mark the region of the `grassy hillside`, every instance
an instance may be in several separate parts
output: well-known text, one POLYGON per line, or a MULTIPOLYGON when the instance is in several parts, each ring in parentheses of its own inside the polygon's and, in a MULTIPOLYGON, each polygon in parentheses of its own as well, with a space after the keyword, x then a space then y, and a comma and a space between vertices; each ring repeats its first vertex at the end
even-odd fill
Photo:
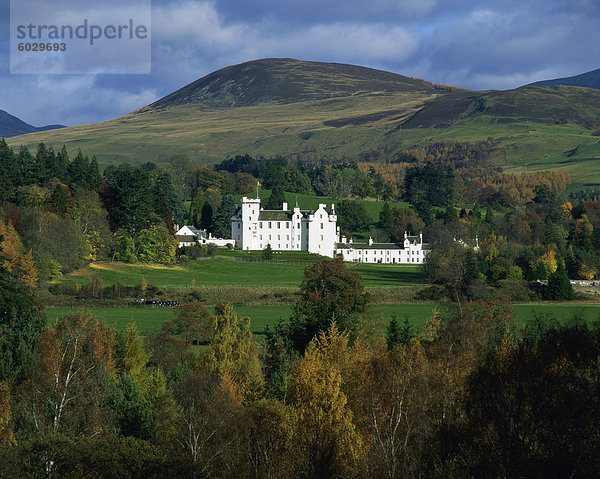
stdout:
POLYGON ((10 139, 9 144, 33 147, 42 140, 59 149, 65 143, 71 152, 79 148, 106 163, 122 161, 140 162, 151 161, 160 162, 177 153, 184 153, 200 163, 213 163, 235 154, 249 153, 253 155, 303 154, 308 158, 354 156, 379 149, 381 160, 391 160, 398 151, 442 140, 478 141, 493 136, 498 140, 492 154, 492 163, 513 172, 554 169, 567 170, 578 185, 600 184, 600 170, 597 166, 600 144, 593 133, 600 129, 600 91, 587 88, 551 86, 536 86, 507 91, 479 92, 452 91, 434 87, 426 82, 380 71, 346 65, 271 59, 233 66, 207 76, 149 106, 108 122, 20 136, 10 139))

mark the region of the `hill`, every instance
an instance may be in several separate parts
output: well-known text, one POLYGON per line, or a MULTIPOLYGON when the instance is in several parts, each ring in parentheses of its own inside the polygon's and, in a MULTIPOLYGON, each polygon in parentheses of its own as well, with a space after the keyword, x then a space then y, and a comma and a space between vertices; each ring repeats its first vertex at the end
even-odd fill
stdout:
POLYGON ((59 148, 65 143, 70 150, 79 148, 105 162, 161 162, 178 153, 186 154, 199 163, 210 164, 236 154, 297 156, 309 160, 320 157, 350 157, 392 162, 399 150, 421 146, 437 141, 480 141, 491 136, 497 139, 491 158, 493 165, 515 172, 555 169, 569 171, 575 183, 600 185, 600 170, 595 157, 600 156, 600 145, 593 134, 600 130, 600 91, 585 88, 554 86, 531 86, 508 91, 474 92, 432 85, 428 82, 374 69, 334 63, 305 62, 291 59, 264 59, 229 67, 210 74, 151 104, 122 117, 99 124, 84 125, 12 138, 8 144, 34 146, 42 140, 59 148))
POLYGON ((300 61, 293 59, 278 59, 274 58, 249 62, 224 68, 202 78, 161 99, 149 106, 147 110, 157 110, 184 105, 196 105, 208 108, 223 108, 256 105, 272 101, 284 103, 319 100, 346 96, 377 93, 379 94, 409 92, 431 93, 437 91, 432 85, 422 80, 409 78, 398 74, 357 66, 345 64, 300 61))
POLYGON ((574 76, 555 79, 545 80, 529 84, 532 86, 553 86, 557 85, 566 86, 574 86, 598 89, 600 89, 600 68, 595 70, 574 76))
POLYGON ((34 132, 39 132, 62 128, 66 128, 62 125, 49 125, 41 127, 35 127, 25 122, 3 110, 0 110, 0 138, 2 137, 6 138, 34 132))

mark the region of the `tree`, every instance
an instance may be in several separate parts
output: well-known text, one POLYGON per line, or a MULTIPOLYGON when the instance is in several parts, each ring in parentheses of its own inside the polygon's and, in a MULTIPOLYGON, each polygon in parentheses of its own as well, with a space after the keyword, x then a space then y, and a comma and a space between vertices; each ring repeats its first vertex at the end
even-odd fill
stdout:
POLYGON ((559 259, 556 271, 549 276, 545 293, 548 299, 556 301, 566 301, 574 299, 575 295, 564 265, 563 261, 559 259))
POLYGON ((212 339, 210 345, 204 353, 202 360, 206 370, 218 376, 229 376, 241 389, 248 398, 252 397, 262 386, 263 381, 258 356, 257 348, 250 330, 250 319, 245 317, 239 319, 231 304, 221 304, 216 306, 212 318, 212 339))
POLYGON ((231 218, 235 213, 237 205, 233 196, 231 195, 225 195, 220 205, 213 216, 212 221, 213 221, 211 229, 214 236, 220 238, 229 238, 231 235, 231 218))
POLYGON ((40 377, 33 396, 32 412, 36 419, 36 424, 39 432, 48 433, 96 434, 104 430, 109 425, 101 403, 108 393, 114 373, 115 363, 113 353, 115 345, 114 331, 99 320, 87 313, 79 312, 62 318, 53 326, 44 332, 38 351, 40 377))
POLYGON ((263 260, 268 261, 272 260, 273 256, 273 251, 270 244, 266 244, 268 245, 263 249, 262 254, 262 256, 263 260))
POLYGON ((175 257, 177 247, 175 238, 163 224, 157 224, 141 231, 138 236, 136 242, 137 255, 140 261, 147 262, 167 264, 171 263, 175 257))
POLYGON ((15 282, 5 267, 0 264, 0 381, 6 381, 11 384, 19 382, 30 376, 36 361, 36 349, 47 319, 40 307, 26 289, 15 282))
POLYGON ((265 209, 280 210, 285 200, 284 188, 278 185, 275 185, 272 190, 271 194, 268 199, 265 203, 265 209))
POLYGON ((143 439, 151 439, 157 437, 165 439, 175 435, 177 412, 171 393, 166 387, 166 380, 165 376, 160 368, 147 366, 150 355, 146 349, 135 325, 131 323, 124 332, 117 337, 117 368, 119 372, 118 379, 111 392, 109 403, 115 414, 119 423, 121 433, 126 436, 133 436, 143 439))
POLYGON ((129 164, 110 165, 103 174, 107 185, 101 191, 100 195, 104 206, 108 212, 110 223, 113 231, 123 227, 129 234, 134 236, 148 225, 153 208, 151 184, 148 174, 142 170, 129 164))
POLYGON ((368 176, 363 176, 356 181, 352 189, 352 193, 362 199, 375 196, 376 192, 372 179, 368 176))
POLYGON ((405 344, 409 342, 415 335, 407 317, 405 314, 402 325, 399 325, 396 316, 393 314, 386 330, 386 341, 389 351, 393 350, 398 345, 405 344))
POLYGON ((12 418, 12 410, 10 402, 10 389, 8 383, 4 381, 0 381, 0 449, 14 446, 16 442, 13 430, 11 426, 12 418))
POLYGON ((526 329, 523 339, 502 340, 496 343, 469 376, 465 398, 467 414, 443 427, 432 445, 439 444, 438 463, 436 467, 437 477, 593 477, 600 466, 600 437, 598 433, 598 422, 600 418, 600 402, 598 392, 598 329, 590 330, 584 322, 575 320, 561 326, 546 319, 526 329))
POLYGON ((304 274, 304 279, 300 286, 300 297, 295 304, 293 314, 290 320, 290 338, 296 350, 303 352, 306 347, 315 335, 326 330, 335 322, 341 330, 353 331, 355 322, 359 315, 365 312, 371 299, 361 283, 361 274, 348 270, 341 259, 325 259, 307 267, 304 274))
POLYGON ((176 307, 177 316, 171 320, 163 323, 162 330, 167 333, 182 339, 188 346, 202 344, 211 340, 213 333, 213 315, 200 303, 192 303, 176 307))
POLYGON ((294 430, 294 457, 295 469, 293 477, 320 478, 339 478, 352 476, 356 471, 360 453, 362 439, 356 430, 352 420, 353 414, 347 404, 347 397, 342 388, 342 376, 339 365, 336 361, 336 353, 343 353, 347 348, 347 335, 338 331, 332 324, 328 331, 321 331, 309 347, 304 357, 296 366, 293 371, 288 394, 289 402, 296 409, 298 417, 294 430))
POLYGON ((182 203, 173 186, 171 174, 163 169, 155 171, 152 175, 152 195, 154 199, 154 210, 163 221, 167 227, 172 228, 172 222, 177 224, 181 224, 185 221, 186 213, 182 203))
POLYGON ((343 200, 338 203, 336 210, 338 218, 338 224, 342 232, 346 233, 362 231, 369 229, 370 224, 372 220, 363 203, 351 200, 343 200))
POLYGON ((429 162, 422 166, 409 167, 406 171, 404 179, 404 195, 407 201, 414 205, 424 202, 436 206, 447 206, 452 204, 454 194, 453 185, 454 175, 450 168, 446 168, 441 165, 429 162))

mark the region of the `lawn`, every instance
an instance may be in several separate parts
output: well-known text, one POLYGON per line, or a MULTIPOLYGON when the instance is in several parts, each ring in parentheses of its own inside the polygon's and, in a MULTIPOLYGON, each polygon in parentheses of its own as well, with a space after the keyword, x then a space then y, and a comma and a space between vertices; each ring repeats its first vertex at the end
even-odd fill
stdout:
POLYGON ((413 284, 425 284, 424 272, 422 266, 406 265, 401 266, 395 265, 373 264, 363 264, 353 270, 362 274, 363 280, 363 284, 368 287, 385 286, 397 286, 413 284))
MULTIPOLYGON (((83 285, 89 275, 97 275, 106 287, 112 285, 117 281, 126 286, 136 286, 143 276, 148 284, 161 287, 220 286, 253 287, 298 287, 302 281, 305 267, 309 263, 320 258, 300 252, 296 261, 294 254, 274 255, 274 259, 286 259, 291 263, 251 263, 236 261, 232 258, 220 257, 205 259, 175 266, 165 266, 138 264, 110 263, 94 263, 89 267, 75 272, 62 281, 76 281, 83 285)), ((365 286, 397 286, 423 283, 422 268, 409 265, 404 266, 392 265, 368 265, 364 264, 355 269, 362 273, 365 286)), ((249 258, 260 259, 258 255, 248 255, 249 258)))
POLYGON ((133 286, 140 283, 142 277, 151 285, 162 287, 217 286, 294 286, 298 286, 302 280, 304 269, 302 264, 247 263, 235 261, 227 258, 219 257, 190 262, 184 265, 164 266, 137 264, 111 263, 94 263, 89 267, 72 274, 67 278, 84 284, 88 275, 95 274, 101 279, 105 286, 111 285, 118 281, 127 286, 133 286))

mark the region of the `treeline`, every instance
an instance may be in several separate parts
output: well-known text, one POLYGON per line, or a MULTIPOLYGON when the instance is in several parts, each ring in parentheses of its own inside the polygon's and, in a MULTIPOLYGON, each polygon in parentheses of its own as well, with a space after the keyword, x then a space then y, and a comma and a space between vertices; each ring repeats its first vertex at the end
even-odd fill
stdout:
POLYGON ((280 324, 257 348, 247 319, 238 317, 231 305, 218 305, 212 314, 198 303, 178 307, 176 316, 155 334, 142 338, 134 325, 119 333, 85 312, 63 318, 49 327, 33 299, 0 268, 0 323, 5 333, 0 339, 0 475, 7 477, 178 477, 229 478, 302 477, 310 478, 433 477, 595 477, 600 466, 600 432, 599 365, 600 328, 575 317, 563 324, 541 317, 518 330, 509 304, 500 297, 462 304, 443 317, 435 312, 419 334, 407 322, 392 319, 384 336, 365 321, 370 299, 360 285, 360 276, 334 259, 308 266, 290 324, 280 324), (200 354, 196 344, 207 344, 200 354))
POLYGON ((486 298, 497 288, 514 301, 524 301, 544 299, 565 300, 574 298, 569 279, 593 280, 598 278, 600 271, 600 203, 579 201, 575 204, 545 187, 538 187, 532 201, 516 208, 482 209, 477 206, 459 209, 449 205, 444 208, 431 209, 384 207, 380 213, 379 229, 375 232, 380 240, 402 241, 404 231, 415 234, 422 231, 431 248, 425 267, 430 282, 441 285, 428 290, 429 297, 424 299, 437 299, 444 295, 455 301, 486 298), (558 276, 562 285, 561 291, 547 290, 542 284, 558 276))

